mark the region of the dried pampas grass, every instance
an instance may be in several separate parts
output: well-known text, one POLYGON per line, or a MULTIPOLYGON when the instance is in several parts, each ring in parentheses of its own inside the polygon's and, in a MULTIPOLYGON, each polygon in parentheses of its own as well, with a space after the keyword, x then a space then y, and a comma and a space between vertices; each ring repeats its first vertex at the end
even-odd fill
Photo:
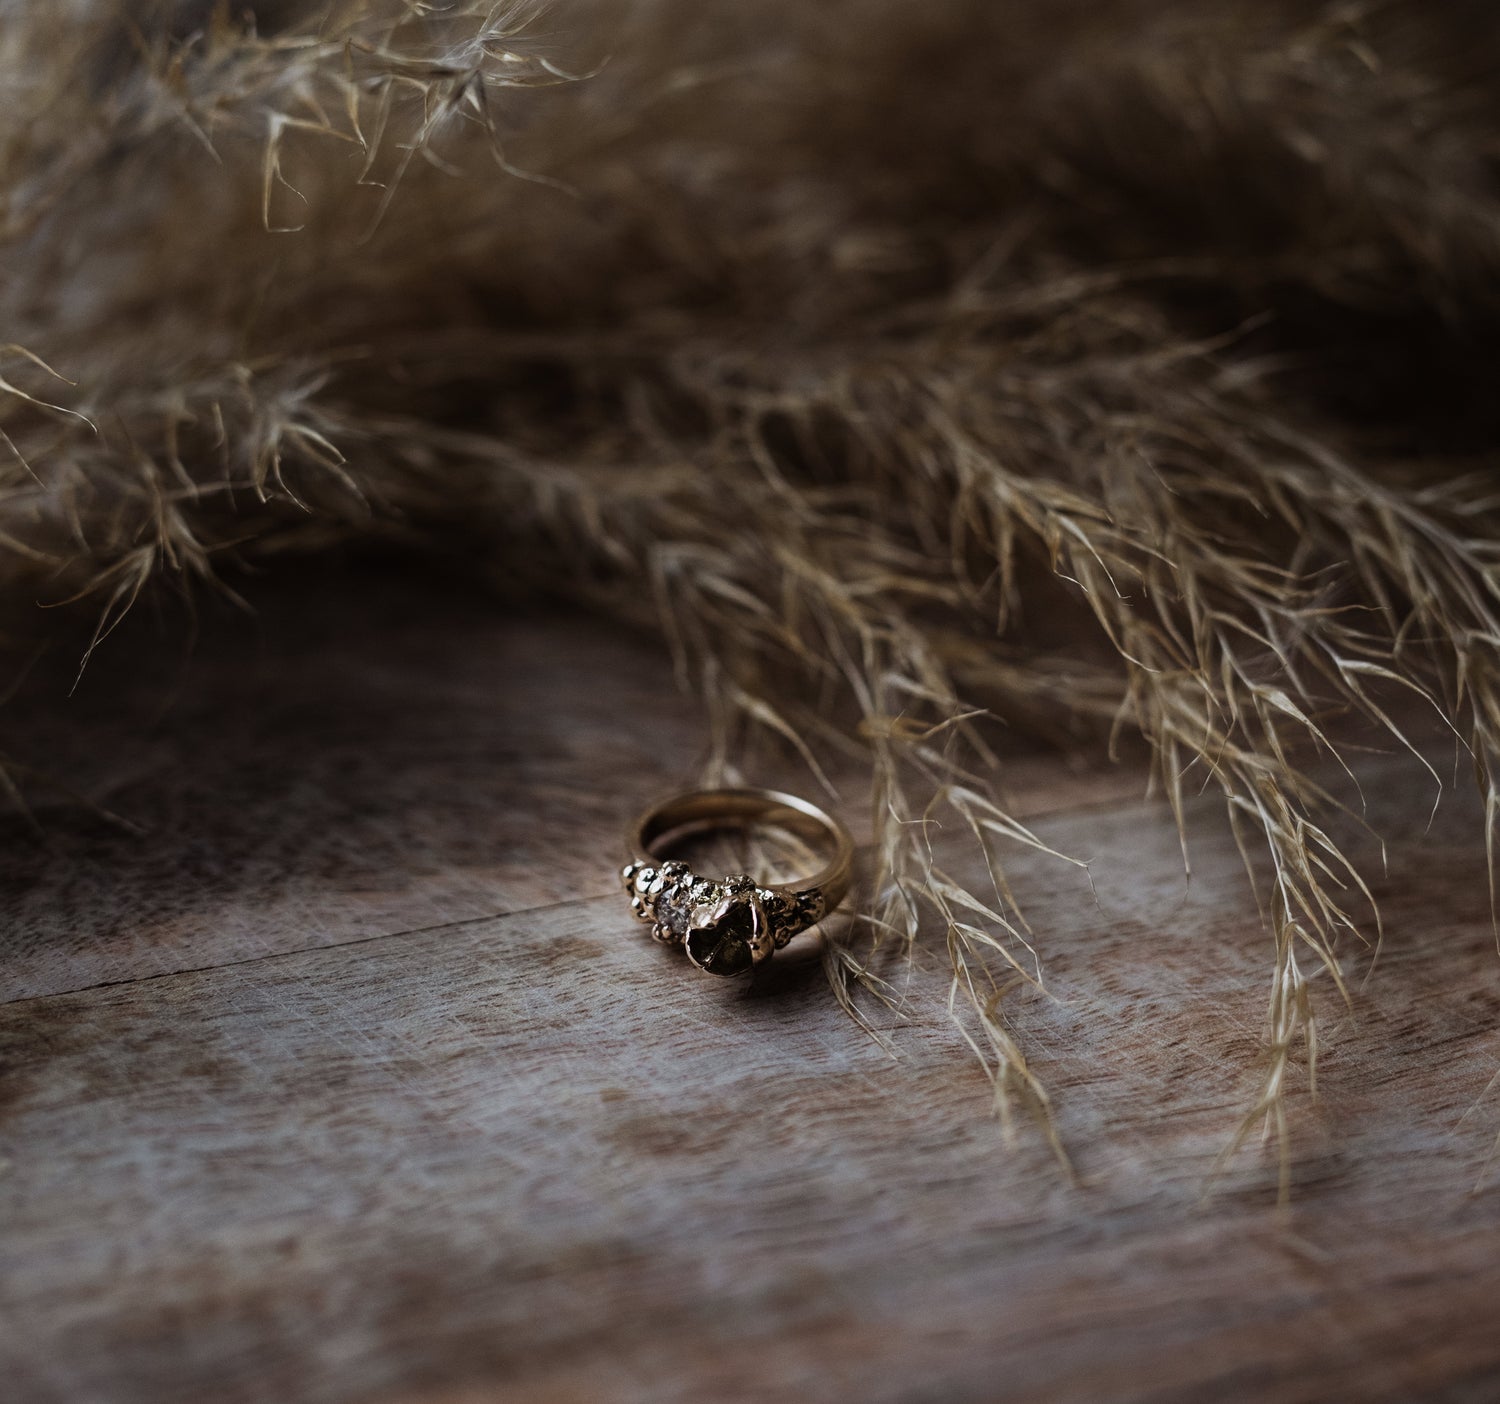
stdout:
POLYGON ((92 612, 97 647, 143 591, 174 583, 232 588, 236 561, 363 535, 473 556, 498 575, 664 629, 719 722, 721 770, 762 730, 818 758, 855 752, 873 780, 879 872, 866 921, 828 956, 850 1010, 918 939, 945 942, 968 1037, 990 1068, 1002 1112, 1047 1104, 997 1009, 1006 981, 1039 978, 1028 932, 1004 882, 1004 845, 1041 843, 996 800, 990 718, 1087 748, 1142 736, 1171 805, 1205 782, 1221 792, 1264 893, 1273 942, 1265 1079, 1243 1125, 1281 1124, 1292 1070, 1316 1051, 1310 971, 1340 979, 1339 934, 1374 929, 1360 875, 1329 831, 1316 764, 1351 714, 1403 746, 1401 696, 1430 701, 1472 754, 1493 839, 1500 740, 1493 347, 1500 254, 1500 34, 1480 5, 1211 3, 1197 6, 642 0, 630 5, 266 1, 255 5, 13 1, 0 7, 0 309, 0 576, 14 622, 38 599, 92 612), (957 820, 992 857, 993 891, 971 891, 942 869, 923 837, 930 819, 957 820))

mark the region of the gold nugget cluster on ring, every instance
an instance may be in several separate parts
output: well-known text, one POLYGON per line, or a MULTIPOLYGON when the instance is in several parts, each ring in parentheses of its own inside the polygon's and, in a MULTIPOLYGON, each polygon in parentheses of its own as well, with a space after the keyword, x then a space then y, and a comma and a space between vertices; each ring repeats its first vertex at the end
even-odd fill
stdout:
POLYGON ((824 918, 826 904, 820 892, 787 893, 759 886, 746 874, 711 880, 697 876, 682 861, 668 860, 658 867, 643 861, 630 862, 621 872, 636 918, 651 925, 652 938, 665 944, 683 946, 692 964, 709 973, 730 976, 746 973, 799 933, 824 918))
POLYGON ((689 791, 676 794, 648 808, 627 831, 626 844, 633 857, 621 873, 636 918, 648 924, 657 941, 682 948, 693 966, 721 977, 744 975, 836 908, 849 888, 854 844, 842 823, 811 802, 785 792, 744 788, 689 791), (684 838, 724 829, 751 829, 759 827, 793 833, 808 841, 826 860, 822 868, 798 881, 759 883, 746 874, 709 878, 695 873, 686 863, 669 855, 684 838))

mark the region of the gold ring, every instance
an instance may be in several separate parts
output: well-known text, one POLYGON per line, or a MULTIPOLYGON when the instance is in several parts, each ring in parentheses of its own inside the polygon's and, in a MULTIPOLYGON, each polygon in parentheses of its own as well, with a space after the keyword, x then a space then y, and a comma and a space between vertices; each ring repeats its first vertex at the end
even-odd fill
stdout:
POLYGON ((743 975, 836 908, 849 888, 854 845, 844 825, 819 807, 794 795, 763 789, 718 789, 679 793, 648 808, 627 831, 627 845, 633 857, 621 873, 636 918, 651 925, 655 940, 683 947, 690 961, 701 970, 724 976, 743 975), (709 879, 694 873, 686 863, 665 857, 683 839, 711 830, 772 826, 806 835, 830 852, 826 865, 810 877, 792 882, 760 884, 744 874, 709 879))

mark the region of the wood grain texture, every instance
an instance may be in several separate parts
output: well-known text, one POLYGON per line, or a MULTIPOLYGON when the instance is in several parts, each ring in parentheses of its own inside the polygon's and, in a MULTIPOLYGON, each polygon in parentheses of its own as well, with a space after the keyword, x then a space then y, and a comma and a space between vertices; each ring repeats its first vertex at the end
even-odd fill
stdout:
MULTIPOLYGON (((630 807, 696 777, 709 752, 702 719, 674 681, 670 659, 658 648, 579 615, 507 610, 461 582, 393 580, 366 568, 352 585, 321 571, 263 584, 253 595, 257 613, 216 618, 195 649, 172 648, 176 633, 143 619, 93 661, 72 693, 78 651, 60 650, 0 712, 4 752, 33 762, 45 776, 27 792, 41 835, 16 811, 0 814, 0 897, 7 927, 0 999, 27 997, 545 905, 597 890, 600 874, 615 860, 630 807), (119 815, 143 832, 107 825, 82 797, 119 815)), ((1062 767, 1054 758, 1021 756, 1009 772, 1010 797, 1021 814, 1140 790, 1139 775, 1062 767)), ((772 778, 805 788, 807 773, 785 762, 772 778)))
MULTIPOLYGON (((1389 929, 1376 964, 1349 948, 1357 996, 1347 1012, 1325 987, 1321 1098, 1294 1097, 1295 1196, 1277 1211, 1275 1154, 1252 1145, 1211 1182, 1214 1163, 1254 1089, 1269 954, 1236 853, 1209 804, 1199 806, 1190 886, 1166 815, 1038 756, 1018 771, 1047 841, 1092 861, 1092 876, 1025 852, 1012 873, 1036 929, 1050 995, 1013 995, 1008 1015, 1055 1104, 1081 1183, 1069 1184, 1031 1127, 1008 1143, 988 1111, 989 1087, 944 1016, 940 959, 919 965, 891 1058, 832 1005, 810 937, 797 941, 750 990, 717 985, 643 938, 609 883, 619 814, 697 757, 703 738, 649 648, 560 615, 511 618, 435 588, 364 585, 307 608, 268 604, 263 676, 208 654, 163 724, 121 728, 108 761, 74 757, 75 779, 162 817, 143 840, 101 830, 58 803, 49 845, 7 844, 7 998, 0 1015, 0 1365, 15 1400, 591 1401, 596 1400, 1492 1400, 1500 1386, 1500 1195, 1482 1175, 1500 1117, 1500 973, 1472 813, 1454 803, 1424 837, 1428 798, 1394 762, 1370 769, 1373 812, 1402 855, 1379 885, 1389 929)), ((22 704, 16 731, 65 739, 65 725, 22 704)))

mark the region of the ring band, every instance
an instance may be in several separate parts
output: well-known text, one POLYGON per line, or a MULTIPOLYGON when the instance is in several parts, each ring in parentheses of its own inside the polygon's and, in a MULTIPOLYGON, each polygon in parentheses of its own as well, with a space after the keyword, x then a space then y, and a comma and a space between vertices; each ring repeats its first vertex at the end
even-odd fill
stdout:
POLYGON ((690 961, 701 970, 724 976, 743 975, 837 907, 850 886, 854 843, 844 825, 821 808, 792 794, 764 789, 719 789, 682 792, 648 808, 627 831, 627 845, 633 857, 621 872, 636 918, 651 924, 653 937, 663 943, 683 946, 690 961), (684 839, 705 831, 772 825, 811 836, 831 852, 826 865, 812 876, 791 882, 759 884, 746 874, 707 879, 665 855, 684 839))

